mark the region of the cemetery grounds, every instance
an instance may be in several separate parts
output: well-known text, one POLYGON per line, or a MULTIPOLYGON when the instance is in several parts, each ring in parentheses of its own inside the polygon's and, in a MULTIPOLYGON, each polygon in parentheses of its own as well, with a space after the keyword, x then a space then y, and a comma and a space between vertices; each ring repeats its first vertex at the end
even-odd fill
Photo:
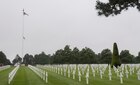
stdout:
POLYGON ((47 83, 42 77, 38 77, 40 76, 28 67, 30 66, 20 66, 12 80, 10 84, 8 84, 8 79, 9 73, 16 67, 12 66, 4 70, 0 71, 0 85, 140 85, 140 80, 138 80, 138 75, 140 76, 138 73, 140 70, 140 65, 138 64, 129 64, 123 65, 119 68, 118 69, 114 68, 109 68, 110 67, 106 64, 81 64, 77 65, 73 64, 67 65, 69 64, 65 64, 63 65, 37 65, 35 68, 42 70, 43 72, 47 72, 48 76, 47 77, 47 83), (120 73, 122 73, 122 77, 121 77, 120 78, 120 73), (122 81, 121 83, 121 79, 122 78, 123 83, 122 81), (110 75, 109 74, 111 73, 111 75, 110 75), (111 76, 111 80, 110 77, 110 76, 111 76), (80 81, 79 79, 80 76, 80 81), (110 71, 108 70, 110 69, 110 71))

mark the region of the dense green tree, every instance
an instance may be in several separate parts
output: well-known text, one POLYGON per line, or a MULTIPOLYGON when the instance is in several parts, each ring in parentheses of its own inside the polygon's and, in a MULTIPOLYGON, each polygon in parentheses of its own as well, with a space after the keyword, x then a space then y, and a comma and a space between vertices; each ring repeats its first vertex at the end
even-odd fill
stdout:
POLYGON ((112 58, 111 67, 115 66, 116 68, 121 65, 120 56, 119 58, 119 53, 117 45, 117 43, 114 43, 113 46, 113 53, 112 58))
POLYGON ((12 65, 11 61, 8 59, 7 59, 5 63, 5 65, 12 65))
POLYGON ((71 53, 73 51, 71 50, 69 45, 66 45, 64 48, 64 49, 57 50, 55 54, 51 57, 53 57, 53 63, 58 64, 69 64, 73 62, 71 61, 72 59, 71 53))
POLYGON ((99 54, 96 54, 96 59, 98 64, 102 63, 101 62, 100 58, 101 60, 101 53, 97 53, 99 54))
POLYGON ((76 47, 74 47, 72 51, 69 46, 70 45, 66 45, 64 48, 64 49, 57 50, 52 56, 51 59, 52 64, 91 64, 95 63, 93 64, 98 63, 110 63, 111 61, 111 56, 112 54, 110 50, 109 49, 105 49, 101 52, 103 53, 99 53, 100 55, 95 54, 95 52, 91 49, 86 47, 81 50, 80 50, 76 47), (101 56, 102 54, 102 58, 101 56))
POLYGON ((66 61, 62 61, 63 59, 62 60, 63 57, 62 52, 63 54, 63 50, 61 49, 59 50, 58 50, 54 53, 56 54, 53 54, 51 59, 53 64, 62 64, 66 61))
POLYGON ((129 53, 129 50, 122 50, 120 54, 121 63, 134 63, 134 56, 129 53))
MULTIPOLYGON (((64 49, 60 49, 55 52, 51 57, 51 55, 47 55, 43 52, 39 54, 36 54, 33 58, 33 55, 26 54, 23 59, 23 64, 27 65, 29 64, 33 65, 38 64, 43 64, 41 65, 48 64, 98 64, 96 63, 101 64, 110 64, 110 62, 112 67, 114 65, 116 67, 117 67, 121 65, 121 61, 123 63, 140 63, 140 51, 137 57, 134 57, 131 53, 130 55, 129 50, 125 50, 121 51, 120 56, 119 55, 118 48, 116 43, 114 43, 113 48, 113 55, 109 49, 104 49, 101 51, 102 52, 97 54, 91 49, 86 47, 81 50, 80 50, 76 47, 75 47, 71 50, 70 46, 68 45, 65 46, 64 49), (112 63, 111 61, 112 58, 112 63)), ((10 60, 8 60, 3 52, 0 52, 0 66, 1 64, 6 65, 10 63, 10 60)), ((16 55, 15 59, 13 60, 13 64, 20 63, 21 63, 22 59, 19 55, 16 55)))
POLYGON ((66 45, 64 48, 64 50, 62 54, 63 58, 62 60, 66 62, 63 63, 67 64, 70 64, 70 60, 72 60, 71 54, 71 50, 69 45, 66 45))
POLYGON ((100 63, 108 64, 111 64, 112 54, 110 50, 109 49, 105 49, 101 52, 100 57, 100 61, 99 59, 100 63))
POLYGON ((87 64, 85 63, 89 64, 93 63, 97 63, 96 55, 91 49, 86 47, 87 48, 83 48, 80 52, 79 50, 76 46, 73 50, 71 50, 69 45, 67 45, 64 47, 64 51, 63 49, 57 50, 55 54, 53 55, 51 60, 53 60, 53 63, 56 64, 87 64))
POLYGON ((80 56, 80 52, 78 48, 76 47, 72 50, 71 55, 71 59, 70 63, 72 64, 76 64, 80 63, 79 56, 80 56))
POLYGON ((22 58, 17 54, 15 58, 14 58, 12 62, 14 63, 12 64, 17 64, 15 63, 21 64, 22 60, 22 58))
POLYGON ((27 67, 30 63, 30 65, 34 65, 35 63, 33 55, 25 54, 24 58, 23 59, 23 65, 24 63, 27 67))
POLYGON ((139 0, 107 0, 109 1, 105 3, 98 0, 96 2, 96 10, 98 10, 98 14, 99 16, 103 15, 107 17, 111 15, 114 16, 115 15, 122 14, 120 13, 124 10, 128 10, 129 7, 137 8, 139 12, 140 10, 140 4, 139 0))
POLYGON ((6 60, 7 60, 5 55, 1 50, 0 53, 0 64, 5 64, 6 60))
POLYGON ((15 58, 12 62, 14 66, 17 62, 17 61, 15 58))
POLYGON ((79 58, 80 62, 78 63, 84 64, 88 64, 97 63, 96 56, 95 52, 94 52, 89 48, 85 47, 87 48, 83 48, 80 52, 80 57, 79 58))
POLYGON ((11 63, 9 59, 7 59, 5 54, 1 51, 0 52, 0 66, 3 65, 11 65, 11 63))
POLYGON ((43 52, 34 56, 35 64, 42 64, 40 65, 50 64, 50 55, 47 55, 43 52))

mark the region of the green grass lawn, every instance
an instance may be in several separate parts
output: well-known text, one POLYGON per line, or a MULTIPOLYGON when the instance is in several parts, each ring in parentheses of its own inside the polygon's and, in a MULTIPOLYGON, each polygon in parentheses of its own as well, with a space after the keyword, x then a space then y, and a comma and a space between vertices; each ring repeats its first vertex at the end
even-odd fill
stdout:
MULTIPOLYGON (((85 76, 82 76, 82 80, 80 83, 78 80, 78 75, 76 75, 76 80, 72 79, 72 75, 71 73, 71 77, 69 78, 51 71, 50 71, 47 69, 46 68, 42 70, 46 70, 48 73, 48 83, 46 83, 31 70, 27 67, 23 66, 21 66, 17 72, 17 73, 12 81, 10 85, 86 85, 85 76)), ((128 79, 127 80, 124 76, 124 83, 122 84, 120 84, 120 81, 118 77, 113 73, 111 73, 115 76, 113 76, 111 82, 108 78, 108 72, 106 71, 103 77, 103 79, 100 79, 100 78, 99 74, 96 74, 96 78, 93 77, 91 72, 91 68, 90 70, 89 85, 140 85, 140 81, 137 80, 137 78, 136 74, 135 74, 131 76, 130 75, 128 79)), ((6 70, 0 72, 0 85, 9 85, 7 84, 8 78, 7 80, 9 72, 13 69, 13 68, 14 67, 10 68, 6 70)))
MULTIPOLYGON (((121 84, 120 82, 120 78, 116 77, 116 75, 113 71, 112 69, 112 73, 113 77, 112 75, 112 80, 109 80, 108 74, 108 70, 106 70, 104 76, 103 74, 103 79, 101 79, 99 74, 96 73, 96 77, 94 78, 92 75, 91 68, 90 71, 89 84, 87 85, 140 85, 140 81, 136 79, 138 78, 137 77, 136 73, 131 76, 129 76, 128 80, 125 76, 124 74, 123 81, 125 83, 121 84)), ((86 85, 86 80, 85 76, 86 75, 82 76, 82 80, 80 83, 78 80, 78 75, 76 75, 76 79, 74 79, 76 80, 72 79, 72 73, 70 78, 69 79, 67 75, 65 78, 65 76, 58 74, 54 72, 47 70, 49 69, 43 69, 46 70, 48 73, 49 76, 48 83, 49 81, 48 85, 86 85)))
POLYGON ((46 85, 46 83, 42 80, 32 71, 27 67, 23 66, 21 66, 18 71, 10 85, 46 85))
POLYGON ((12 67, 5 70, 1 71, 0 72, 0 85, 8 85, 8 74, 12 71, 14 67, 12 67))

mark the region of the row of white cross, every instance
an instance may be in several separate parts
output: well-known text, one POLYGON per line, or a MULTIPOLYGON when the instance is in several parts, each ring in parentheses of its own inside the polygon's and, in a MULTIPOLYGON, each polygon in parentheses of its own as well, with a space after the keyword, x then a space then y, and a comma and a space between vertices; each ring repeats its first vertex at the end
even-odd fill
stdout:
POLYGON ((29 68, 36 73, 39 77, 45 81, 46 81, 47 84, 48 82, 48 73, 43 70, 31 65, 28 65, 29 68))
POLYGON ((48 69, 49 70, 61 75, 68 76, 69 79, 72 73, 72 78, 75 79, 76 73, 77 71, 78 73, 77 72, 78 76, 78 79, 80 83, 81 81, 82 76, 85 76, 86 80, 86 84, 89 84, 89 76, 90 78, 89 73, 90 73, 89 70, 91 68, 93 76, 94 77, 97 75, 95 74, 99 74, 100 78, 102 79, 106 70, 108 70, 108 76, 109 80, 112 80, 112 71, 114 71, 116 75, 116 77, 120 78, 120 83, 123 84, 123 77, 130 78, 128 77, 134 74, 137 74, 138 80, 140 80, 140 64, 122 64, 122 66, 118 68, 113 67, 113 69, 111 69, 110 65, 104 64, 90 64, 92 65, 84 64, 82 64, 78 65, 49 65, 41 66, 48 69))
POLYGON ((8 65, 0 67, 0 71, 5 70, 11 67, 9 66, 11 65, 8 65))
POLYGON ((14 77, 17 72, 17 70, 18 70, 20 66, 18 65, 9 73, 8 80, 8 84, 10 84, 14 77))
MULTIPOLYGON (((52 71, 60 75, 62 75, 66 77, 67 76, 69 78, 72 76, 73 79, 75 79, 76 75, 76 68, 77 70, 76 65, 47 65, 43 66, 39 65, 37 66, 43 68, 48 68, 48 70, 52 71), (71 74, 72 74, 72 75, 71 75, 71 74)), ((84 76, 84 71, 81 71, 81 68, 79 64, 78 69, 78 78, 79 82, 81 82, 82 76, 83 74, 84 76)), ((86 84, 89 84, 89 70, 87 70, 87 72, 85 76, 86 80, 86 84)), ((85 68, 87 68, 86 66, 85 68)))

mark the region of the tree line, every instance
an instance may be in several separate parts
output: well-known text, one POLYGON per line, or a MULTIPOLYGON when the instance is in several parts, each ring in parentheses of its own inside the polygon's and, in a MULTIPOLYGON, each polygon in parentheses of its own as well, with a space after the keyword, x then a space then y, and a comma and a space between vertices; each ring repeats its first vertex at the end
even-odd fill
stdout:
MULTIPOLYGON (((18 63, 22 63, 26 65, 30 64, 33 65, 39 64, 43 65, 46 64, 110 64, 112 59, 112 56, 113 54, 110 49, 106 48, 108 49, 103 49, 101 52, 96 54, 93 50, 87 47, 84 48, 80 50, 76 47, 75 46, 72 50, 69 45, 67 45, 62 49, 57 50, 54 54, 50 55, 51 54, 46 54, 45 52, 41 52, 43 53, 33 55, 29 54, 25 54, 25 57, 24 55, 23 59, 18 55, 17 54, 14 60, 13 58, 12 64, 16 64, 18 61, 18 63)), ((132 55, 129 51, 130 50, 122 50, 119 54, 120 59, 121 63, 127 64, 128 63, 140 63, 140 51, 137 56, 132 55)), ((10 60, 6 58, 6 56, 1 50, 0 53, 0 64, 7 65, 7 64, 11 64, 10 60)))
MULTIPOLYGON (((106 48, 108 49, 103 49, 100 53, 96 54, 92 49, 86 47, 81 50, 80 50, 76 47, 75 46, 72 50, 69 45, 67 45, 62 49, 57 50, 54 54, 50 55, 51 54, 45 54, 45 52, 43 52, 39 54, 33 55, 35 56, 28 54, 26 54, 23 59, 23 62, 22 63, 26 65, 31 64, 31 65, 40 64, 44 65, 45 64, 110 64, 112 59, 112 55, 113 55, 110 49, 106 48)), ((127 64, 130 63, 128 64, 135 63, 140 63, 140 53, 139 51, 138 56, 135 56, 130 53, 129 50, 122 50, 119 55, 121 63, 127 64)))

